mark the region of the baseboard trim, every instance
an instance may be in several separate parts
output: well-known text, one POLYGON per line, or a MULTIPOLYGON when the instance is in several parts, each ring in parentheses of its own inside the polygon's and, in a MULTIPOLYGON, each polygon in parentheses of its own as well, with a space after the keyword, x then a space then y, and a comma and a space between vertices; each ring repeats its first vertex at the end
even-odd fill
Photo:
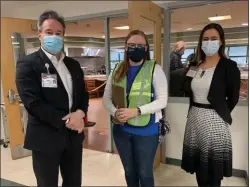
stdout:
MULTIPOLYGON (((234 168, 232 174, 234 177, 238 177, 246 179, 247 184, 248 186, 249 181, 248 174, 247 176, 247 171, 243 170, 235 169, 234 168)), ((166 157, 165 162, 165 164, 177 166, 181 166, 181 160, 179 159, 172 158, 166 157)))
POLYGON ((249 185, 249 177, 246 171, 245 175, 245 179, 247 184, 248 187, 249 185))

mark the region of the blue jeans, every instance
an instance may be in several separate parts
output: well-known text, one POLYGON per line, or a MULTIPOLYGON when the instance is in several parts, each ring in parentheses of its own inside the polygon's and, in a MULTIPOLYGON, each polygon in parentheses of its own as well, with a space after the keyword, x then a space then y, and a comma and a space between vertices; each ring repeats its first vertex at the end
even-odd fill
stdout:
POLYGON ((128 133, 122 129, 117 125, 114 125, 113 132, 114 140, 124 168, 125 172, 125 176, 128 187, 154 187, 153 164, 158 145, 158 135, 148 136, 140 136, 128 133))

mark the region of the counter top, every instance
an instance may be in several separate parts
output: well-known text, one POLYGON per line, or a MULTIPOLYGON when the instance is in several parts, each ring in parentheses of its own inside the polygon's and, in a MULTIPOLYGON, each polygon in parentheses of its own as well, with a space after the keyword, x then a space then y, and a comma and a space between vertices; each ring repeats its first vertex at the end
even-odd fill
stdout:
POLYGON ((85 78, 85 80, 93 80, 106 81, 107 79, 106 75, 86 75, 85 78))

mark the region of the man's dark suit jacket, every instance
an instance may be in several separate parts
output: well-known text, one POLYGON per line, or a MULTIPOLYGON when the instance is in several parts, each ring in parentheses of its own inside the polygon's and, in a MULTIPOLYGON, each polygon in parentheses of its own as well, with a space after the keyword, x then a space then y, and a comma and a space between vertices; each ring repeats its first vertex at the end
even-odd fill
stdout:
MULTIPOLYGON (((37 151, 55 152, 62 151, 70 140, 73 147, 80 148, 84 139, 84 133, 77 134, 79 132, 70 130, 65 126, 65 122, 61 119, 69 113, 69 105, 68 94, 58 73, 49 59, 41 49, 40 50, 18 60, 16 68, 16 84, 19 95, 25 107, 29 114, 28 117, 28 122, 24 144, 24 148, 37 151), (42 73, 48 73, 45 65, 47 62, 49 66, 51 74, 57 74, 57 88, 46 88, 42 87, 41 76, 42 73)), ((88 94, 85 89, 84 77, 82 69, 77 61, 66 56, 63 60, 72 77, 73 91, 73 102, 71 112, 73 112, 79 109, 87 113, 89 100, 88 94)))
POLYGON ((170 78, 169 91, 170 97, 185 97, 185 93, 183 91, 183 85, 185 78, 186 68, 182 68, 180 69, 175 70, 171 72, 170 73, 170 78))
MULTIPOLYGON (((223 120, 229 124, 232 124, 232 120, 231 113, 235 107, 239 100, 240 86, 241 79, 240 76, 240 72, 237 66, 237 63, 229 59, 225 58, 221 58, 218 63, 215 69, 211 84, 207 98, 209 102, 212 106, 213 108, 223 120)), ((191 87, 191 83, 193 78, 189 77, 186 76, 185 79, 183 88, 186 94, 189 96, 190 100, 190 107, 188 108, 191 108, 193 101, 193 93, 191 87)), ((189 67, 186 71, 186 73, 189 69, 189 67)), ((191 63, 190 68, 192 65, 191 63)))

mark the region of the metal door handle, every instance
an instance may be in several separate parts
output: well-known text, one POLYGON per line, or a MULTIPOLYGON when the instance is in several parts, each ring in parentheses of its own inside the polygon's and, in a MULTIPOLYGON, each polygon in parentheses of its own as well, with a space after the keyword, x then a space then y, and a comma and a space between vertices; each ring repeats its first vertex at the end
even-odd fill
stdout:
POLYGON ((9 102, 10 104, 14 104, 15 100, 20 100, 19 95, 18 94, 14 94, 14 92, 11 88, 9 91, 8 89, 8 96, 9 102))

